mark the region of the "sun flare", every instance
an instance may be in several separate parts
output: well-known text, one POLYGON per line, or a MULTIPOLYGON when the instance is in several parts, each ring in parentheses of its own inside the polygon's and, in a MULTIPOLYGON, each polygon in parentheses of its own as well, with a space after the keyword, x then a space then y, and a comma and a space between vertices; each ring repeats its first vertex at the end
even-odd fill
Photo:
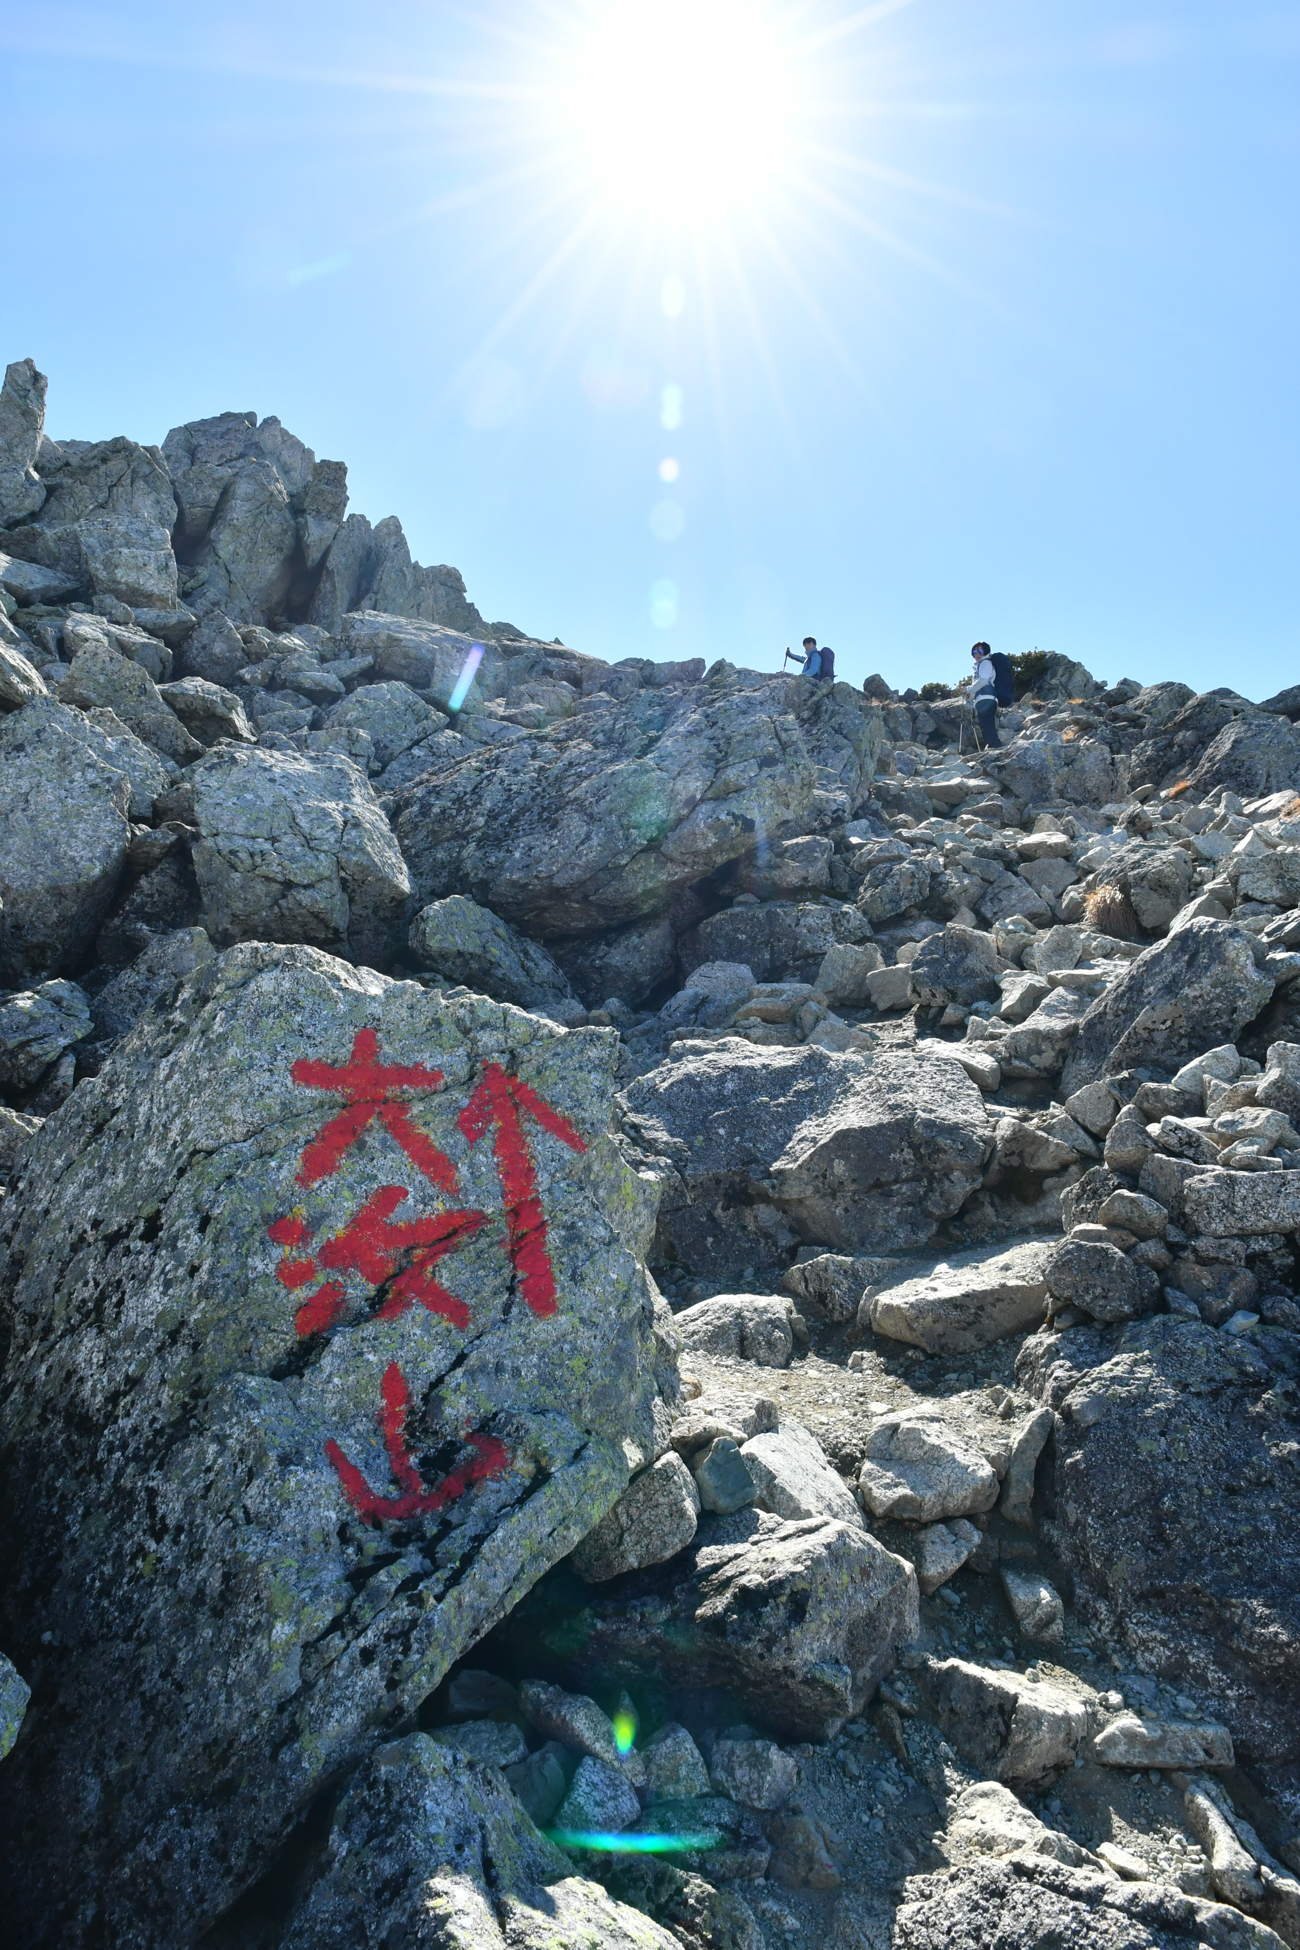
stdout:
POLYGON ((612 200, 653 217, 674 221, 714 217, 753 199, 778 169, 789 139, 792 106, 780 32, 770 12, 757 0, 607 0, 592 17, 579 44, 564 113, 593 176, 612 200))

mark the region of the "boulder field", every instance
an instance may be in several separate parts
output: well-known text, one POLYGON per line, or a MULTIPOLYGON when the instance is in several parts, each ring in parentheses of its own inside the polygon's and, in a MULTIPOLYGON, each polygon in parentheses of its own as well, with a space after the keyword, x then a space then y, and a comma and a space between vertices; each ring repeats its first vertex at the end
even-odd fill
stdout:
POLYGON ((831 1950, 1300 1948, 1300 699, 1101 679, 1050 656, 983 752, 963 701, 715 664, 600 658, 482 618, 455 569, 414 564, 399 523, 348 513, 346 469, 251 412, 174 428, 161 446, 48 439, 41 373, 10 364, 0 399, 0 1885, 15 1937, 33 1950, 397 1950, 762 1950, 821 1939, 831 1950))

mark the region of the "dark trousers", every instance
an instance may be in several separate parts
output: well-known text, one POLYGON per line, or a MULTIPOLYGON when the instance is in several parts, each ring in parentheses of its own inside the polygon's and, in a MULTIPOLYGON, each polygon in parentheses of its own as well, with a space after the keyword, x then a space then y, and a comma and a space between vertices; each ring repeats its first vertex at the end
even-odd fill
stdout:
POLYGON ((981 736, 988 747, 998 748, 1001 744, 997 727, 997 700, 991 697, 983 697, 975 701, 974 708, 981 736))

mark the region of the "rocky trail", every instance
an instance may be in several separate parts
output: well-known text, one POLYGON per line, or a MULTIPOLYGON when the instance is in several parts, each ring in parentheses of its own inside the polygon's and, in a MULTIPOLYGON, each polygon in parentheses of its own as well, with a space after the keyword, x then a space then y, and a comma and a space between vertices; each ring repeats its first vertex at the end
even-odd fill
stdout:
POLYGON ((1093 676, 1051 656, 981 753, 961 701, 701 663, 609 662, 480 617, 455 570, 413 564, 399 523, 347 513, 346 475, 270 419, 235 412, 173 430, 161 448, 45 437, 45 381, 29 360, 8 367, 0 402, 0 1880, 17 1941, 73 1949, 781 1950, 1300 1949, 1300 686, 1266 701, 1093 676))

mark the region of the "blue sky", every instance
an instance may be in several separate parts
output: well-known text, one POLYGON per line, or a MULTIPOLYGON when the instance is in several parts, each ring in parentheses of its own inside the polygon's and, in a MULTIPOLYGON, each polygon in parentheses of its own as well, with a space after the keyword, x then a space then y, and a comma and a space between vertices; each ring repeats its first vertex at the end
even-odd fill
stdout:
POLYGON ((475 0, 475 5, 209 0, 201 11, 148 0, 77 6, 0 0, 6 177, 2 357, 32 356, 50 376, 49 432, 161 440, 172 424, 235 407, 278 416, 321 455, 347 461, 353 509, 400 516, 419 560, 456 563, 484 614, 608 657, 718 655, 768 669, 807 631, 835 645, 841 674, 909 684, 962 671, 975 636, 1007 650, 1059 649, 1106 677, 1171 678, 1263 695, 1297 678, 1296 357, 1300 6, 1052 0, 693 0, 656 0, 653 45, 630 44, 646 0, 475 0))

